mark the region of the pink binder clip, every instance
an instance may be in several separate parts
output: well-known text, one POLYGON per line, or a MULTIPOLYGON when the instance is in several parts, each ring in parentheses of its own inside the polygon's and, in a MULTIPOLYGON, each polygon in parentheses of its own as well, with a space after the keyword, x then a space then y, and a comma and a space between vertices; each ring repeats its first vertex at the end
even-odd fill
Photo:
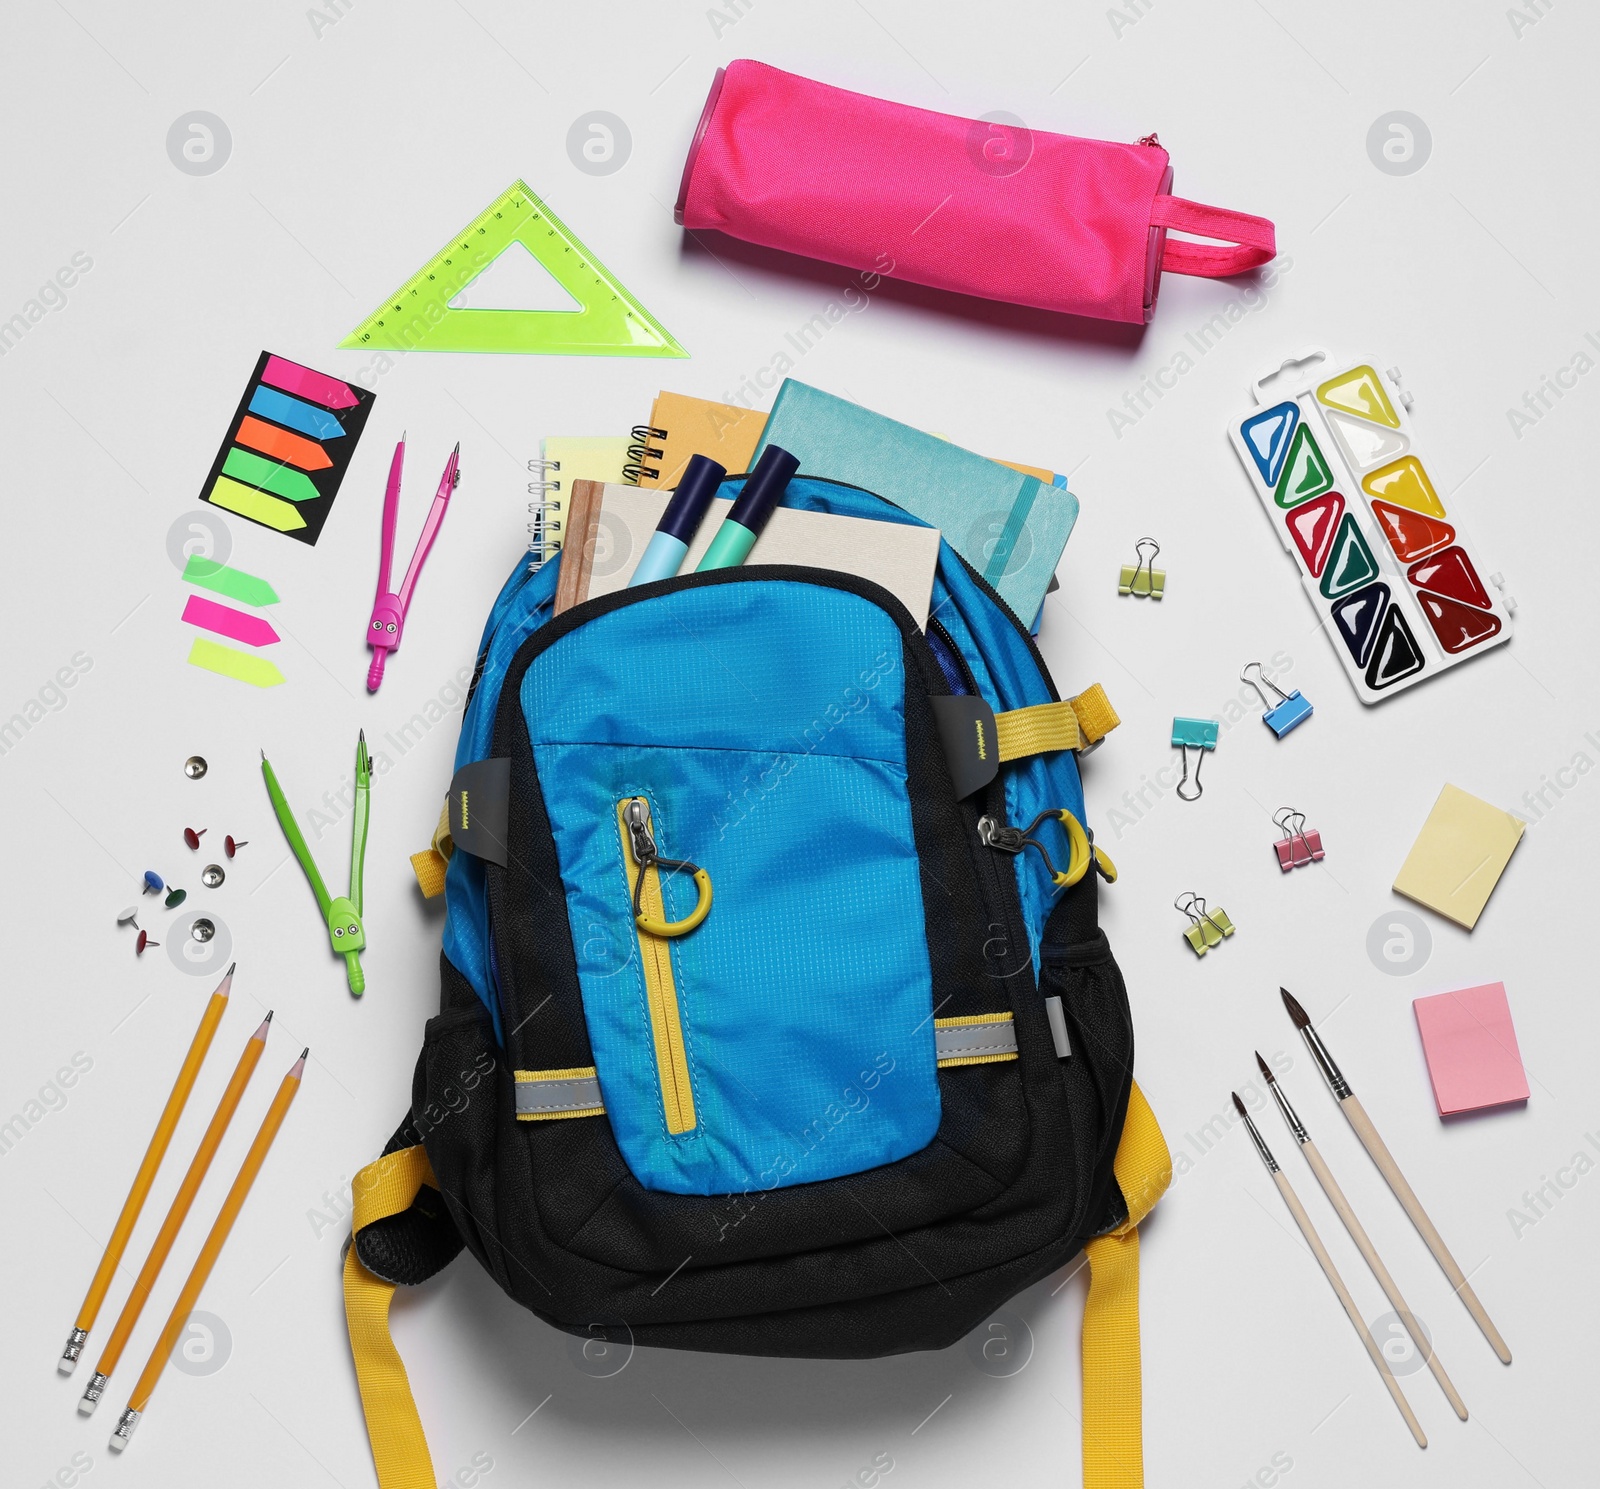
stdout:
POLYGON ((400 644, 411 599, 423 565, 440 528, 459 477, 459 442, 449 457, 413 555, 398 593, 390 592, 390 579, 405 442, 403 434, 393 456, 385 495, 380 543, 380 559, 375 602, 367 630, 367 643, 374 653, 367 678, 368 692, 375 693, 381 684, 387 655, 400 644))
POLYGON ((1306 815, 1286 806, 1275 813, 1273 820, 1284 836, 1273 844, 1281 872, 1287 873, 1294 869, 1323 859, 1325 855, 1320 832, 1306 829, 1306 815))

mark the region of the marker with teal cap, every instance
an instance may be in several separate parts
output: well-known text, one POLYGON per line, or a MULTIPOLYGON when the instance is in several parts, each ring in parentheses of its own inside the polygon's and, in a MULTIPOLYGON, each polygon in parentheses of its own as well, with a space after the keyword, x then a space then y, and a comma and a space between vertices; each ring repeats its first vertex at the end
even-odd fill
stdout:
POLYGON ((769 445, 763 452, 697 568, 697 573, 742 565, 799 466, 798 458, 774 445, 769 445))
POLYGON ((675 576, 720 484, 727 477, 723 465, 697 453, 691 457, 646 549, 628 584, 632 587, 675 576))

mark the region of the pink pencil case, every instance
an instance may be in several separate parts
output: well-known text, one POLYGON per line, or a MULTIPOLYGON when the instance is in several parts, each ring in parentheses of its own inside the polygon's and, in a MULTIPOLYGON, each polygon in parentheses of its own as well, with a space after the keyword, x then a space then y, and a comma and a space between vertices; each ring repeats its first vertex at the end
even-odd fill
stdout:
POLYGON ((1138 324, 1151 320, 1163 271, 1217 278, 1238 274, 1268 262, 1275 254, 1274 224, 1267 219, 1172 197, 1169 156, 1152 135, 1132 145, 1097 141, 921 110, 821 84, 753 61, 740 60, 717 72, 686 162, 674 215, 689 230, 713 229, 763 246, 963 294, 1086 317, 1138 324), (1171 229, 1219 241, 1204 244, 1167 237, 1171 229))

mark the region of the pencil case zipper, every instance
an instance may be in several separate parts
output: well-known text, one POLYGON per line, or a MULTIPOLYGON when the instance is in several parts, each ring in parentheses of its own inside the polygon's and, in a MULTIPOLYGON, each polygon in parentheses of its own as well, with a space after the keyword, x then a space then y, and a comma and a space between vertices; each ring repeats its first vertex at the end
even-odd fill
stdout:
MULTIPOLYGON (((667 1133, 677 1136, 695 1130, 697 1119, 681 1012, 669 941, 635 925, 635 930, 667 1133)), ((630 919, 637 887, 639 908, 644 917, 663 923, 667 917, 660 870, 653 861, 641 867, 634 853, 627 813, 629 806, 642 798, 627 796, 615 803, 626 876, 630 919)), ((646 804, 643 828, 653 838, 655 829, 646 804)))

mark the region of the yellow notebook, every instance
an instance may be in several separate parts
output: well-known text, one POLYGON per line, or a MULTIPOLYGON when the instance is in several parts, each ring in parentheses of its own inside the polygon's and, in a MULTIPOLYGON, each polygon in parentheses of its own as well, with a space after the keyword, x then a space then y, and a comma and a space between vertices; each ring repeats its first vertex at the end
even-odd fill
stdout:
POLYGON ((1454 786, 1445 784, 1393 885, 1394 890, 1469 929, 1474 927, 1526 828, 1526 822, 1454 786))
POLYGON ((527 462, 532 479, 528 484, 529 551, 535 567, 559 551, 564 540, 567 510, 574 480, 621 483, 631 441, 627 436, 573 437, 548 436, 541 441, 541 458, 527 462))
MULTIPOLYGON (((625 474, 620 477, 592 477, 605 480, 623 479, 638 486, 655 489, 675 489, 690 456, 699 453, 717 461, 732 475, 748 472, 767 419, 766 413, 662 390, 653 404, 649 424, 634 427, 627 451, 625 474)), ((998 462, 1051 486, 1056 475, 1048 469, 1007 461, 998 462)))

